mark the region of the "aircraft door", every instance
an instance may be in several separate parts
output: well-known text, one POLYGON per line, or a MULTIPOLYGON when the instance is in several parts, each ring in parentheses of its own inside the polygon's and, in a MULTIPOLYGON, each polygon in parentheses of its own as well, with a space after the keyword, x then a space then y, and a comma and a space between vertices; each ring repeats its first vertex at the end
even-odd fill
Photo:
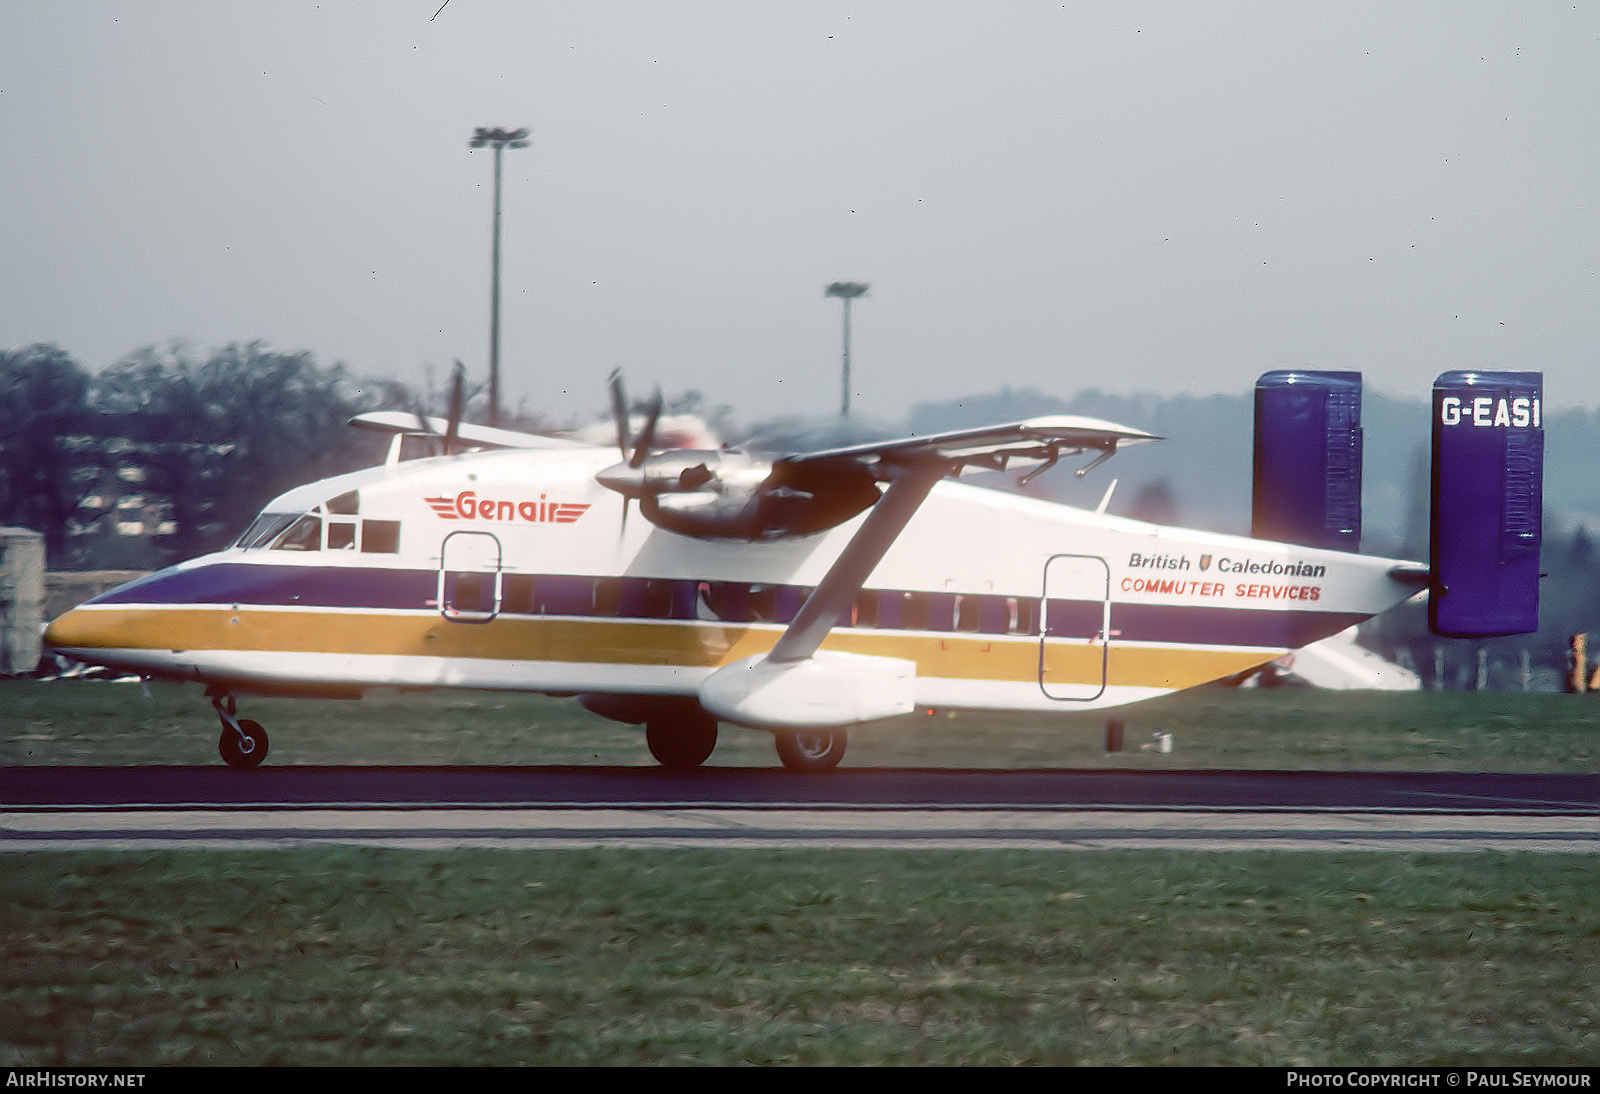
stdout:
POLYGON ((1090 701, 1102 696, 1106 686, 1110 644, 1110 570, 1103 557, 1059 554, 1048 559, 1044 571, 1039 670, 1041 687, 1048 698, 1066 701, 1090 701))
POLYGON ((501 544, 493 534, 480 531, 453 531, 445 537, 441 550, 437 597, 440 614, 449 621, 463 623, 485 623, 496 617, 502 604, 502 566, 501 544))

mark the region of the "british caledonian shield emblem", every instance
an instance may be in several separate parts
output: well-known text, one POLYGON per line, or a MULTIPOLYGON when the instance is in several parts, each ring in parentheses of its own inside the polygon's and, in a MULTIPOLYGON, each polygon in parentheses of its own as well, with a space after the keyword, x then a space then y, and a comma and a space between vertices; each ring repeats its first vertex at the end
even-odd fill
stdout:
POLYGON ((1207 571, 1211 564, 1213 556, 1209 554, 1202 554, 1199 559, 1199 569, 1203 572, 1207 571))

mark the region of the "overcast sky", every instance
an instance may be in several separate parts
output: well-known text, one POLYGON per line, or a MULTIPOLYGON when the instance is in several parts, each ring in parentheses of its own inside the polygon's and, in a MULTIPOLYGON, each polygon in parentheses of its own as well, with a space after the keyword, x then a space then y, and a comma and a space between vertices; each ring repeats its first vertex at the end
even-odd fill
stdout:
POLYGON ((696 388, 751 418, 837 411, 841 306, 822 292, 835 279, 872 283, 854 314, 855 408, 891 420, 913 402, 995 390, 1240 393, 1271 367, 1358 369, 1381 391, 1423 397, 1437 372, 1453 368, 1543 369, 1552 406, 1600 406, 1600 5, 1589 3, 1318 3, 634 2, 151 2, 0 0, 0 347, 55 342, 95 370, 142 346, 256 340, 414 382, 460 357, 480 376, 487 361, 492 154, 467 148, 475 126, 530 127, 533 147, 505 154, 502 358, 508 401, 565 414, 602 409, 607 372, 623 366, 636 390, 696 388))

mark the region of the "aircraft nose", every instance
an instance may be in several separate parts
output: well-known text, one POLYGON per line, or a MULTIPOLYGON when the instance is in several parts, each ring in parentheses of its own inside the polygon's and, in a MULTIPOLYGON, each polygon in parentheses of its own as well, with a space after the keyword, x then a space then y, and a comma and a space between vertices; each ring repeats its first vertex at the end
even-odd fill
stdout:
POLYGON ((99 648, 106 645, 106 636, 96 620, 96 613, 74 608, 53 620, 45 628, 42 641, 46 651, 61 651, 99 648))

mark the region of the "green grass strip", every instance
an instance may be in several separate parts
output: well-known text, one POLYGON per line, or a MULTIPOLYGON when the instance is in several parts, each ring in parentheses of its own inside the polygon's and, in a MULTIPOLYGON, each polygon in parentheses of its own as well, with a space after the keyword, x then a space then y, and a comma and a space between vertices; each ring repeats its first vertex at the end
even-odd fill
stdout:
POLYGON ((1600 1063, 1600 871, 1595 856, 949 852, 461 851, 318 849, 251 852, 27 853, 0 861, 0 1064, 138 1066, 169 1064, 996 1064, 1479 1065, 1600 1063))

